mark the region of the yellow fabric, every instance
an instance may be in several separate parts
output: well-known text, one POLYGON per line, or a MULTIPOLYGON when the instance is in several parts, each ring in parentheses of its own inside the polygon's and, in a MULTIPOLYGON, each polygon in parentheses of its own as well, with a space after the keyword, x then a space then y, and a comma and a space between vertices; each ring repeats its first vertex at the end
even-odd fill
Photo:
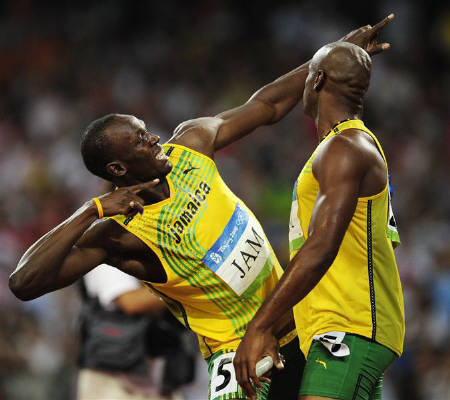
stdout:
MULTIPOLYGON (((358 334, 371 339, 389 348, 399 355, 402 353, 405 329, 403 295, 393 249, 393 245, 387 231, 390 204, 389 193, 389 185, 387 181, 386 187, 376 195, 358 199, 356 210, 347 230, 337 256, 330 268, 314 289, 299 303, 293 308, 302 351, 307 356, 314 335, 332 331, 340 331, 358 334)), ((365 132, 373 138, 386 163, 385 156, 377 139, 360 120, 348 120, 336 126, 316 149, 302 170, 296 182, 290 228, 291 260, 308 236, 308 230, 318 191, 319 185, 312 172, 312 163, 320 147, 332 137, 347 129, 357 129, 365 132)))
MULTIPOLYGON (((148 245, 159 258, 167 274, 167 283, 161 284, 145 282, 148 287, 162 297, 176 317, 185 325, 197 333, 203 356, 207 358, 221 349, 236 349, 246 330, 248 324, 264 300, 273 289, 283 272, 259 223, 249 209, 230 190, 223 181, 213 160, 181 145, 165 144, 164 148, 174 167, 167 177, 170 189, 170 197, 162 202, 145 206, 143 214, 128 218, 119 215, 112 218, 148 245)), ((284 344, 296 336, 295 329, 280 343, 284 344)))

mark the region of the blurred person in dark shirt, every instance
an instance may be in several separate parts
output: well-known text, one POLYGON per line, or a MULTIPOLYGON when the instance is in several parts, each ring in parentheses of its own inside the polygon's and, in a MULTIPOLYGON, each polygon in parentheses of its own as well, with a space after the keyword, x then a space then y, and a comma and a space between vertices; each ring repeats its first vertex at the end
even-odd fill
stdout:
POLYGON ((81 345, 79 362, 80 368, 78 379, 78 400, 101 399, 142 399, 155 400, 164 399, 160 395, 160 382, 152 382, 151 377, 155 375, 149 368, 146 351, 146 334, 150 317, 159 315, 164 306, 163 302, 141 285, 137 279, 109 265, 102 264, 84 276, 82 282, 83 304, 81 318, 81 345))

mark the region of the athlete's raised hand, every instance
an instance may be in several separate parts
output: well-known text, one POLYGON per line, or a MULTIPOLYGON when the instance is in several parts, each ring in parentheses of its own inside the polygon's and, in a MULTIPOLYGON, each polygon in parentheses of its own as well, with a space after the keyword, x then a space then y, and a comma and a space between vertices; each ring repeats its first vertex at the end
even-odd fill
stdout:
POLYGON ((364 26, 351 32, 339 40, 352 43, 361 47, 369 53, 370 56, 375 55, 390 48, 390 43, 378 43, 378 35, 380 31, 394 19, 394 14, 392 13, 374 26, 368 25, 364 26))
POLYGON ((111 192, 98 197, 102 211, 99 210, 99 214, 103 214, 104 217, 113 216, 119 214, 128 216, 132 216, 138 213, 138 212, 142 214, 144 210, 144 201, 140 194, 147 191, 151 191, 159 183, 159 179, 154 179, 154 180, 131 186, 123 187, 111 192))

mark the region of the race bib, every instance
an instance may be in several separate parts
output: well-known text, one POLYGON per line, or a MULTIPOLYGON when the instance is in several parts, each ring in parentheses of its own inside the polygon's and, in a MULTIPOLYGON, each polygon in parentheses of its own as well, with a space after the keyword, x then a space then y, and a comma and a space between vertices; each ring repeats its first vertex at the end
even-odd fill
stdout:
POLYGON ((274 261, 272 258, 270 249, 262 229, 257 220, 242 207, 238 203, 234 212, 221 235, 202 259, 205 265, 221 278, 237 295, 245 297, 250 295, 261 286, 264 281, 270 274, 272 270, 274 261))
POLYGON ((333 356, 338 357, 344 357, 350 355, 350 349, 346 344, 342 342, 345 336, 345 332, 336 331, 333 331, 313 336, 313 339, 319 341, 333 356))
POLYGON ((216 359, 214 361, 210 387, 211 395, 210 399, 213 400, 218 397, 228 394, 237 392, 238 388, 238 384, 236 378, 233 363, 235 352, 229 352, 231 353, 224 354, 220 356, 216 359))

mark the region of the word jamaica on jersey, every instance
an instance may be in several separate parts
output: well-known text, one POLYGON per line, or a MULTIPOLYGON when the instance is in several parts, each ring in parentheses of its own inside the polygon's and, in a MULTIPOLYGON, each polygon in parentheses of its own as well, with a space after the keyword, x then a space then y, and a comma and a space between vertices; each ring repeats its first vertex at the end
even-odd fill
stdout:
MULTIPOLYGON (((169 308, 182 323, 197 334, 203 355, 206 359, 220 350, 232 351, 236 349, 246 330, 248 324, 265 299, 271 292, 282 274, 282 270, 260 224, 250 210, 231 191, 224 183, 213 160, 184 146, 165 144, 164 149, 174 167, 167 177, 170 193, 169 198, 157 203, 144 206, 144 213, 130 218, 120 215, 112 218, 148 245, 159 258, 167 275, 167 283, 143 283, 165 300, 169 308)), ((281 340, 281 346, 296 336, 294 331, 281 340)))

